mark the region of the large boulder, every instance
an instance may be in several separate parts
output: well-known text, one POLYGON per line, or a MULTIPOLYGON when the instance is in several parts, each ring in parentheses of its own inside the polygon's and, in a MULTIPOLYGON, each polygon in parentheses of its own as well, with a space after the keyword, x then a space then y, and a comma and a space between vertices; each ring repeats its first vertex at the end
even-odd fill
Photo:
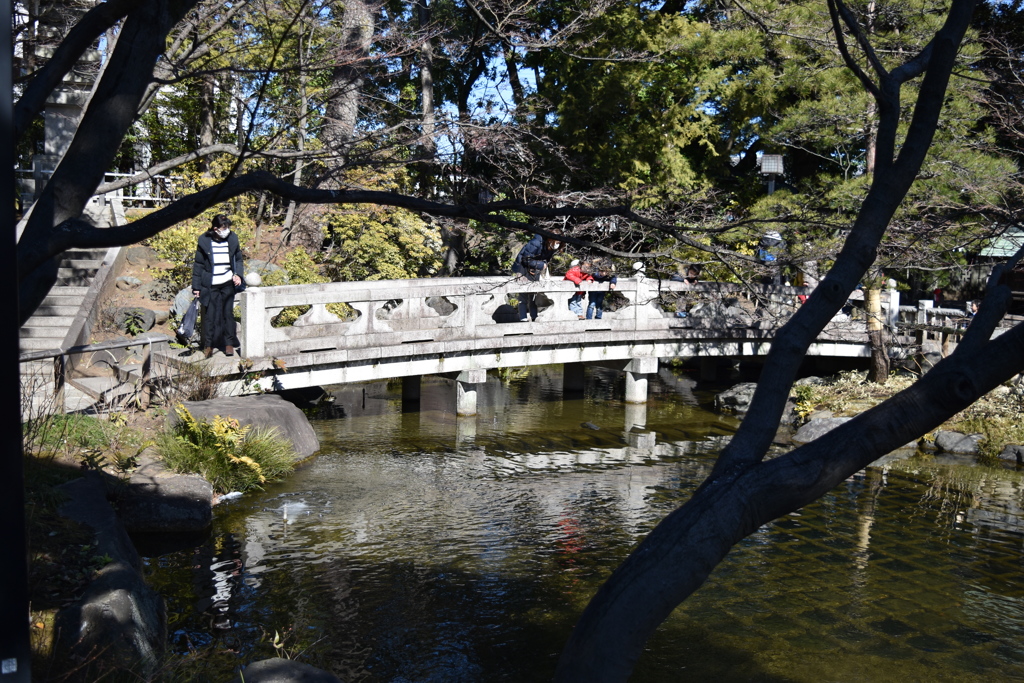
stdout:
POLYGON ((230 417, 238 420, 241 425, 271 426, 276 427, 279 435, 292 443, 298 460, 308 458, 317 452, 320 447, 318 439, 305 414, 299 408, 273 393, 253 396, 218 398, 202 401, 183 402, 194 418, 212 420, 215 416, 230 417))
POLYGON ((134 335, 143 332, 151 330, 156 323, 156 313, 152 310, 140 307, 121 307, 113 311, 114 322, 118 329, 122 332, 134 335))
POLYGON ((791 439, 795 444, 802 445, 811 442, 839 426, 847 422, 853 418, 847 417, 828 417, 819 419, 812 419, 798 429, 791 439))
POLYGON ((94 670, 129 669, 149 676, 155 672, 160 663, 166 639, 166 611, 163 598, 146 585, 141 573, 141 561, 124 528, 108 502, 105 484, 98 473, 92 472, 61 487, 69 499, 60 509, 61 515, 91 527, 95 531, 96 545, 95 555, 110 558, 108 562, 84 591, 80 599, 56 614, 56 626, 61 650, 84 661, 90 661, 94 670))
POLYGON ((251 663, 237 676, 233 679, 231 683, 343 683, 336 676, 307 664, 282 658, 272 658, 251 663))
POLYGON ((1018 464, 1024 464, 1024 445, 1006 445, 1003 450, 999 455, 1000 460, 1012 462, 1018 464))
POLYGON ((974 455, 978 454, 980 441, 984 438, 981 434, 966 435, 958 432, 950 431, 937 431, 935 439, 935 446, 939 452, 963 455, 974 455))
POLYGON ((715 404, 717 410, 739 414, 744 414, 747 410, 757 386, 757 384, 752 382, 738 384, 715 396, 715 404))
POLYGON ((126 529, 132 533, 194 533, 208 529, 212 521, 213 486, 200 475, 174 473, 166 468, 162 462, 145 454, 125 487, 118 488, 118 508, 126 529))

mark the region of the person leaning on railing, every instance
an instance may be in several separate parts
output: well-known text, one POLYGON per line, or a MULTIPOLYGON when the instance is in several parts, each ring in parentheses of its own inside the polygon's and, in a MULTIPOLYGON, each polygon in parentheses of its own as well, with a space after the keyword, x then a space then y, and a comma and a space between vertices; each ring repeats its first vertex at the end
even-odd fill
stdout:
MULTIPOLYGON (((531 240, 524 245, 518 254, 512 266, 512 271, 530 282, 537 282, 551 258, 562 248, 562 242, 552 238, 544 238, 536 233, 531 240)), ((519 304, 518 308, 520 321, 526 321, 528 316, 535 321, 538 314, 536 302, 536 294, 523 292, 519 296, 519 304)))

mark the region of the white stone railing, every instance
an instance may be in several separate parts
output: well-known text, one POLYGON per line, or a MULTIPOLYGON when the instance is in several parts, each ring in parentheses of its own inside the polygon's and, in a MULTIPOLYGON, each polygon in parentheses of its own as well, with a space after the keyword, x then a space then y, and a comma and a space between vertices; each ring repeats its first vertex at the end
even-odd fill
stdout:
MULTIPOLYGON (((569 298, 577 291, 609 291, 608 283, 583 283, 580 287, 561 278, 531 282, 509 277, 468 277, 354 282, 250 288, 241 294, 242 313, 241 342, 245 357, 282 356, 343 348, 385 347, 404 344, 490 338, 525 334, 570 335, 593 331, 616 331, 665 330, 688 325, 687 321, 661 309, 659 296, 670 291, 710 297, 741 296, 751 293, 751 288, 727 283, 688 283, 647 279, 619 278, 615 292, 627 302, 613 310, 607 304, 602 320, 580 320, 568 307, 569 298), (540 295, 538 320, 520 324, 515 303, 522 294, 540 295), (271 320, 287 307, 311 306, 292 326, 274 327, 271 320), (328 304, 344 303, 356 312, 356 318, 343 321, 327 310, 328 304)), ((757 287, 759 294, 781 293, 793 298, 804 289, 757 287)))

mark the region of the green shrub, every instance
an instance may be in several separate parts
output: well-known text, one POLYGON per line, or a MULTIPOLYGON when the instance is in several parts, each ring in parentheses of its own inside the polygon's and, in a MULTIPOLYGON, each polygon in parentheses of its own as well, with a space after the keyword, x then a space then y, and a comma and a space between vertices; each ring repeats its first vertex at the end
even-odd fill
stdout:
POLYGON ((254 428, 240 425, 236 419, 216 416, 211 420, 196 420, 182 404, 176 408, 178 422, 158 438, 157 447, 168 467, 179 472, 200 474, 211 483, 217 492, 243 491, 262 488, 263 484, 277 479, 293 469, 294 452, 290 443, 278 435, 275 428, 254 428))
POLYGON ((61 456, 73 458, 90 468, 96 468, 104 465, 109 461, 116 463, 137 455, 145 445, 141 432, 120 421, 115 421, 86 415, 50 414, 26 421, 23 425, 23 440, 26 453, 38 456, 61 456))

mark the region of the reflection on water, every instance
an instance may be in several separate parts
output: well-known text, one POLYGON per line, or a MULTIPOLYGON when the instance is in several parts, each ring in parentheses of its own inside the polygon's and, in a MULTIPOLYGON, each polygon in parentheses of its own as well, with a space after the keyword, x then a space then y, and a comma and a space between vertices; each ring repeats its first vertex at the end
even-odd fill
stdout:
MULTIPOLYGON (((710 470, 714 456, 737 422, 701 408, 711 396, 694 393, 692 381, 665 371, 650 383, 651 401, 643 408, 623 406, 615 372, 589 373, 585 395, 562 400, 560 368, 539 368, 505 386, 493 378, 479 394, 480 416, 456 418, 453 389, 442 380, 424 380, 419 412, 401 412, 401 387, 382 384, 338 388, 335 419, 316 422, 324 454, 283 483, 218 506, 212 538, 198 549, 149 559, 150 580, 168 599, 174 650, 210 643, 220 654, 223 681, 238 663, 275 654, 268 642, 277 630, 291 653, 348 681, 536 681, 549 679, 571 625, 597 587, 655 522, 681 503, 710 470)), ((639 665, 633 681, 920 681, 1024 680, 1024 594, 1020 479, 1015 473, 928 467, 927 461, 910 461, 861 472, 808 508, 763 527, 736 547, 703 587, 661 627, 639 665)))

